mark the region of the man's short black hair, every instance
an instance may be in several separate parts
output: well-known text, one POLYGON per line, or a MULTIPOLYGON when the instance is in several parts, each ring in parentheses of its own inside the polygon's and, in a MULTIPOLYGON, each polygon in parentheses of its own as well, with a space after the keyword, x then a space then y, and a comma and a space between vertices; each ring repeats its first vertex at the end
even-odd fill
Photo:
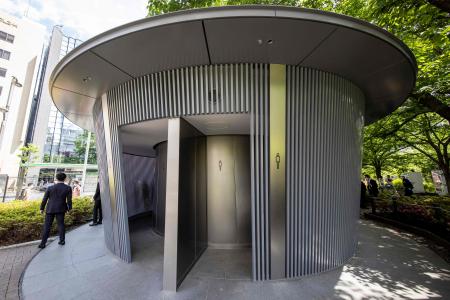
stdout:
POLYGON ((370 175, 366 174, 365 173, 364 177, 369 178, 370 178, 370 175))
POLYGON ((56 179, 59 181, 64 181, 66 178, 67 177, 65 173, 61 172, 62 173, 58 173, 56 176, 56 179))

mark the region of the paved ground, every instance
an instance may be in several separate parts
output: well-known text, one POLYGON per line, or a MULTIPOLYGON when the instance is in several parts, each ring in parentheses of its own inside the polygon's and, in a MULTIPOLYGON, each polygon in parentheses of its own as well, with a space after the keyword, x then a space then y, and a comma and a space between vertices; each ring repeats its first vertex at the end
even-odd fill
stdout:
POLYGON ((37 245, 31 245, 14 248, 6 249, 0 249, 0 264, 1 268, 0 277, 0 299, 18 299, 19 297, 18 291, 19 287, 19 283, 20 277, 25 267, 28 262, 35 254, 38 250, 37 245))
POLYGON ((410 235, 377 225, 369 221, 360 221, 359 246, 356 255, 343 267, 317 275, 305 277, 299 280, 285 280, 255 283, 250 280, 250 251, 239 251, 207 250, 181 285, 177 293, 161 292, 162 284, 162 239, 153 233, 150 228, 142 227, 135 228, 132 233, 133 263, 127 264, 115 258, 105 249, 103 241, 103 229, 99 226, 94 228, 83 226, 69 233, 66 246, 62 247, 53 243, 34 258, 25 272, 22 289, 25 299, 193 299, 254 299, 258 300, 281 299, 424 299, 434 298, 450 299, 450 267, 446 262, 425 246, 416 242, 410 235))

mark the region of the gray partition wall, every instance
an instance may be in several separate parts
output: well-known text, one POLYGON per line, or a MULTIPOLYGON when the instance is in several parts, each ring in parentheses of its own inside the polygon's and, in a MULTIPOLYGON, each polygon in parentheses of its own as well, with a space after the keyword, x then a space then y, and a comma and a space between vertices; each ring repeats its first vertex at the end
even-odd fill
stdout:
POLYGON ((179 285, 196 261, 207 247, 207 228, 206 177, 206 137, 195 128, 183 119, 180 119, 180 126, 179 159, 179 179, 178 217, 177 284, 179 285))
POLYGON ((154 206, 154 226, 153 230, 160 235, 164 235, 165 217, 165 208, 166 200, 165 202, 166 192, 166 178, 167 156, 167 142, 162 142, 154 146, 156 154, 155 179, 155 184, 154 189, 155 193, 154 206))

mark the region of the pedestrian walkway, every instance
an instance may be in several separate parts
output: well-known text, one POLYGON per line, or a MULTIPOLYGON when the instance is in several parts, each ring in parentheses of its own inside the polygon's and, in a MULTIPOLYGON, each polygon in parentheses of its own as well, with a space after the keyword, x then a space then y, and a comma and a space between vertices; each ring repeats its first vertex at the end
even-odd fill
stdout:
POLYGON ((0 299, 19 299, 19 285, 20 277, 30 259, 34 256, 38 249, 36 245, 28 245, 19 247, 4 249, 0 249, 0 264, 1 268, 0 277, 0 299))
POLYGON ((103 238, 103 228, 99 226, 93 227, 83 226, 69 233, 66 238, 67 246, 60 246, 54 243, 39 253, 31 262, 24 275, 22 290, 25 299, 147 299, 255 299, 259 300, 280 299, 422 299, 436 298, 450 299, 450 266, 442 259, 424 245, 417 242, 410 235, 378 225, 370 221, 359 221, 359 243, 356 255, 343 266, 334 270, 296 280, 286 280, 254 282, 250 279, 250 252, 225 252, 209 249, 205 252, 181 285, 177 293, 162 292, 162 268, 163 240, 148 228, 141 228, 131 232, 133 259, 131 264, 124 263, 110 254, 105 248, 103 238))

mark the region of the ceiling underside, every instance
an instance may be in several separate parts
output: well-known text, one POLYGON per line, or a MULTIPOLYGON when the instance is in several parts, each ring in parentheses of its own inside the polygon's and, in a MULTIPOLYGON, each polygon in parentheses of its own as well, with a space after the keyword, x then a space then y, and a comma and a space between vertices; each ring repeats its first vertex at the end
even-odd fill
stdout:
POLYGON ((416 68, 414 57, 406 46, 390 34, 372 25, 345 16, 303 9, 270 7, 237 7, 215 8, 188 11, 140 20, 109 31, 86 42, 67 55, 56 67, 50 83, 52 97, 59 110, 75 123, 87 129, 92 129, 92 108, 95 100, 110 89, 126 81, 151 73, 187 66, 232 63, 268 63, 305 66, 337 74, 357 84, 366 95, 366 125, 390 113, 403 102, 415 84, 416 68), (89 82, 82 80, 90 76, 89 82))
MULTIPOLYGON (((159 143, 167 140, 168 119, 160 119, 141 122, 120 127, 120 136, 123 152, 136 155, 151 156, 155 156, 154 146, 159 143)), ((191 116, 183 118, 205 135, 250 135, 250 114, 213 114, 211 115, 191 116)))

